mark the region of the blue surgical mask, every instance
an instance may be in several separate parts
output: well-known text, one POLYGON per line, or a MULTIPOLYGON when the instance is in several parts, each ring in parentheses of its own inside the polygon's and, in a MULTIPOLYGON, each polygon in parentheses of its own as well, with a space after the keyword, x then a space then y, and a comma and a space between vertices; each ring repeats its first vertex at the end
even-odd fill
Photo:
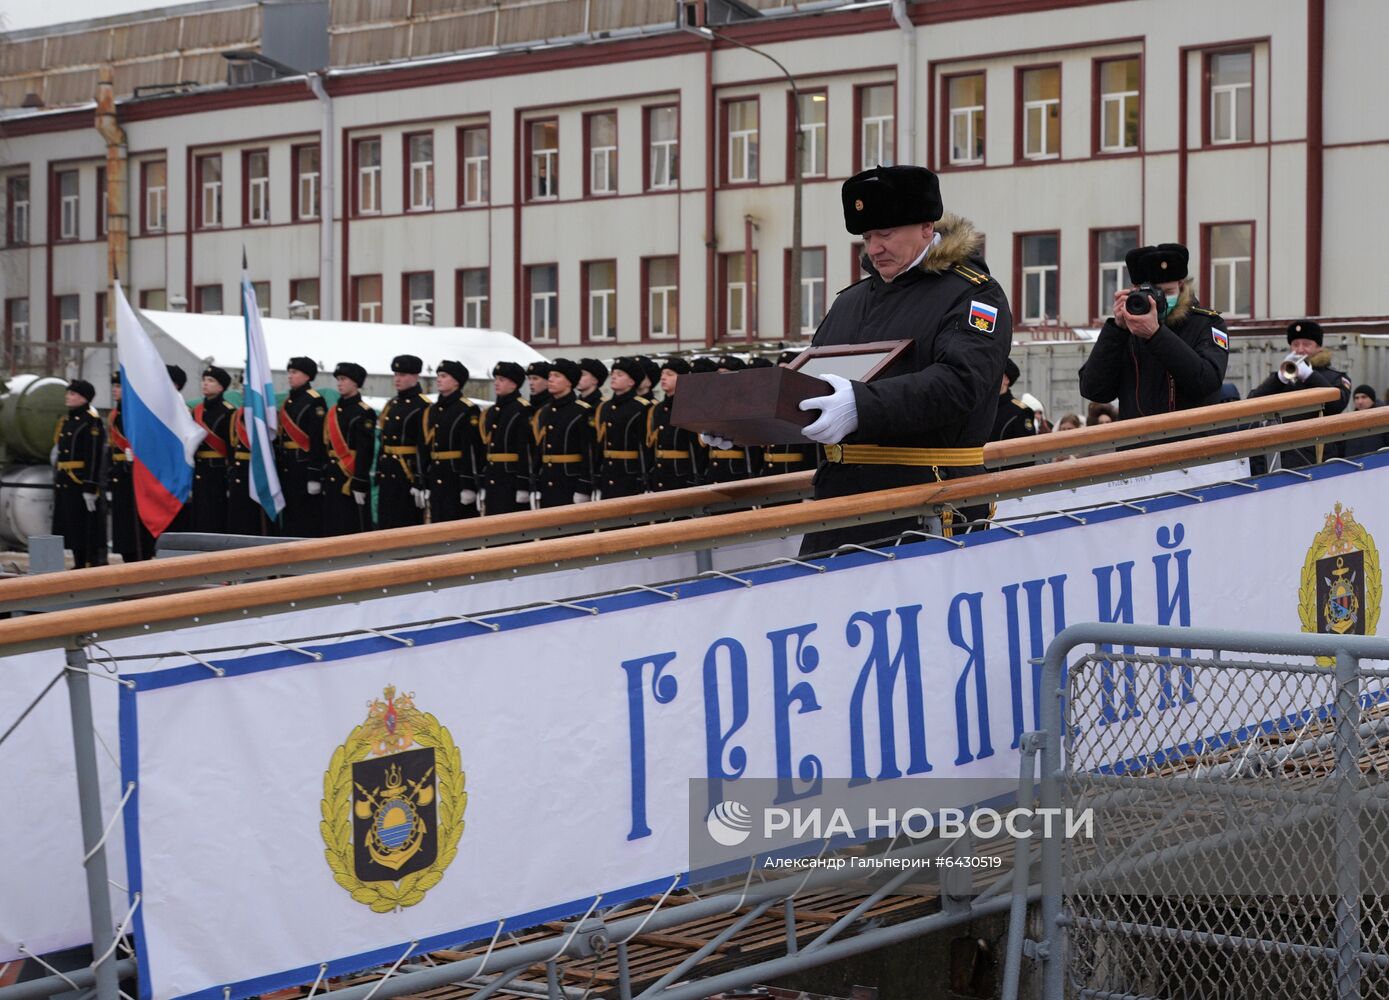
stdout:
POLYGON ((1179 294, 1166 295, 1166 307, 1169 312, 1175 308, 1179 299, 1179 294))

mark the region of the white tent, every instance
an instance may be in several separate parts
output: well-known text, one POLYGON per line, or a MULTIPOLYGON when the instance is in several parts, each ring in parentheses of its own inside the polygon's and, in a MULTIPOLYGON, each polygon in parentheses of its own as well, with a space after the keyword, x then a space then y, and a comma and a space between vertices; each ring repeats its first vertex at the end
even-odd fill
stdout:
MULTIPOLYGON (((509 333, 484 329, 266 318, 262 322, 277 389, 285 388, 285 365, 291 356, 307 356, 319 364, 319 383, 331 386, 331 372, 337 363, 348 361, 362 365, 368 373, 368 385, 363 387, 365 395, 392 396, 390 361, 399 354, 417 354, 424 362, 426 376, 432 375, 439 360, 457 360, 469 369, 470 382, 490 383, 492 368, 500 361, 512 361, 526 366, 544 356, 509 333)), ((196 377, 203 364, 210 363, 239 374, 245 363, 245 329, 241 315, 213 315, 145 310, 141 312, 153 340, 167 362, 184 367, 196 392, 196 377)))

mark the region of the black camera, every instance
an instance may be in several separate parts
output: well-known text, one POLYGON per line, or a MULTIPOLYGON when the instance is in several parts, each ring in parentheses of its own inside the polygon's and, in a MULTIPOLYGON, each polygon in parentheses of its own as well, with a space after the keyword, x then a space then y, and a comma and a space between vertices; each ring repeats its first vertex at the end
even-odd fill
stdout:
POLYGON ((1155 308, 1158 321, 1162 323, 1167 311, 1166 295, 1161 289, 1154 285, 1144 283, 1130 289, 1125 300, 1125 308, 1130 315, 1146 315, 1151 308, 1155 308))

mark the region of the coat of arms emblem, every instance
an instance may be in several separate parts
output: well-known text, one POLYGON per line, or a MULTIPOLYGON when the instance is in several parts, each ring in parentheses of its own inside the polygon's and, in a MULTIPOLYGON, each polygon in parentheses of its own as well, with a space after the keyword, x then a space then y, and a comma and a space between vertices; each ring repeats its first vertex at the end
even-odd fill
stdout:
POLYGON ((1313 633, 1375 635, 1380 612, 1382 584, 1378 554, 1369 532, 1354 519, 1353 511, 1336 502, 1332 512, 1326 515, 1324 526, 1314 539, 1303 566, 1299 596, 1299 611, 1303 631, 1313 633))
POLYGON ((387 685, 381 697, 368 702, 367 717, 335 751, 325 776, 321 828, 327 861, 335 879, 357 901, 377 912, 388 912, 420 902, 428 890, 438 883, 457 853, 467 796, 459 752, 446 727, 414 705, 414 696, 387 685))

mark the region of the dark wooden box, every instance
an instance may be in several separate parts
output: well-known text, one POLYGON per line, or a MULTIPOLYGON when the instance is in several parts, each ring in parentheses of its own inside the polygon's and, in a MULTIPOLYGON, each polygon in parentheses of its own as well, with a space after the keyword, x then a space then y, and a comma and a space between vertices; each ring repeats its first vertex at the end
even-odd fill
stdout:
POLYGON ((722 373, 688 373, 680 376, 672 416, 675 426, 728 438, 740 445, 796 444, 807 442, 800 431, 819 416, 819 410, 802 411, 797 407, 802 400, 828 394, 833 390, 824 380, 783 367, 749 369, 722 373))

